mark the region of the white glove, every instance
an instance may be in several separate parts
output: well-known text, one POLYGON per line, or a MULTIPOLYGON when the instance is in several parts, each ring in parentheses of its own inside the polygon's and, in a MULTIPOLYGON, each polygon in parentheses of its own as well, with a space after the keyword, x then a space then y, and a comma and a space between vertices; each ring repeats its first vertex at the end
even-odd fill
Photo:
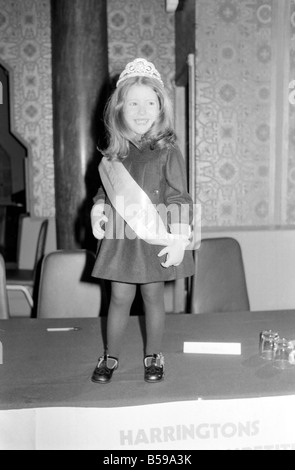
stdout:
POLYGON ((94 205, 91 211, 91 220, 92 230, 93 234, 96 239, 100 240, 104 238, 105 232, 101 227, 102 224, 108 222, 108 219, 104 213, 104 203, 100 202, 94 205))
POLYGON ((182 263, 184 256, 186 245, 187 247, 189 243, 188 239, 174 239, 171 245, 166 246, 166 247, 159 252, 158 257, 160 257, 166 254, 167 254, 166 261, 161 263, 163 267, 167 268, 171 266, 178 266, 182 263))
POLYGON ((163 267, 167 268, 171 266, 178 266, 182 263, 184 256, 185 252, 185 248, 190 244, 189 240, 190 232, 191 234, 190 226, 186 224, 171 224, 170 229, 173 235, 173 238, 171 243, 159 252, 158 257, 160 257, 167 254, 166 261, 161 263, 163 267))

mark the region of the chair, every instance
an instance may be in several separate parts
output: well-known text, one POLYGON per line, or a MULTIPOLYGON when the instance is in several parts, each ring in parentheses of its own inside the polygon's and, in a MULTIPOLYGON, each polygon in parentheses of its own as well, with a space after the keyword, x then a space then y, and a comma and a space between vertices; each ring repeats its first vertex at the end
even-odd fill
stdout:
POLYGON ((191 311, 193 313, 228 312, 239 311, 248 311, 250 308, 245 275, 241 249, 238 241, 232 238, 213 238, 202 240, 200 248, 196 252, 195 264, 196 268, 195 274, 192 280, 191 311))
POLYGON ((6 279, 5 264, 3 256, 0 253, 0 318, 1 320, 6 319, 4 320, 9 319, 9 311, 7 294, 6 285, 6 279))
POLYGON ((21 291, 25 296, 31 308, 33 308, 34 304, 33 295, 33 291, 37 281, 39 272, 40 264, 44 256, 47 237, 48 227, 49 222, 46 218, 41 224, 39 232, 35 256, 34 266, 32 270, 30 269, 7 269, 6 274, 6 282, 8 291, 21 291))
POLYGON ((37 318, 63 318, 98 317, 100 313, 102 297, 102 291, 99 281, 91 276, 95 260, 94 254, 86 250, 79 250, 75 251, 56 251, 46 255, 42 263, 37 310, 37 318))

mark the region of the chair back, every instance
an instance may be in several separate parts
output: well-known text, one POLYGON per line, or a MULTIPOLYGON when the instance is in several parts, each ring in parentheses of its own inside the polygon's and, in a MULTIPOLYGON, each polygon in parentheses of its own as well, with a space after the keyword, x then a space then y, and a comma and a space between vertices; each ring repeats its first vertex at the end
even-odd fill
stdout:
POLYGON ((91 275, 95 260, 94 254, 85 250, 79 250, 75 251, 59 251, 53 252, 45 256, 43 260, 40 279, 37 309, 37 318, 68 318, 91 317, 98 317, 100 313, 102 294, 101 287, 98 280, 91 277, 91 275))
POLYGON ((46 243, 49 223, 48 219, 45 219, 41 224, 39 231, 37 244, 35 256, 34 269, 36 271, 40 262, 41 262, 44 256, 45 252, 46 243))
POLYGON ((0 253, 0 318, 1 320, 5 319, 9 319, 9 312, 8 299, 6 285, 6 274, 5 263, 2 255, 0 253))
POLYGON ((191 308, 191 313, 229 312, 250 310, 244 267, 241 249, 237 239, 223 237, 225 238, 215 238, 202 240, 200 248, 196 251, 195 266, 195 273, 192 283, 191 308))
POLYGON ((18 238, 17 255, 17 261, 18 269, 35 270, 44 255, 46 246, 49 224, 49 220, 47 219, 42 220, 42 222, 31 219, 27 214, 21 214, 19 220, 18 238))

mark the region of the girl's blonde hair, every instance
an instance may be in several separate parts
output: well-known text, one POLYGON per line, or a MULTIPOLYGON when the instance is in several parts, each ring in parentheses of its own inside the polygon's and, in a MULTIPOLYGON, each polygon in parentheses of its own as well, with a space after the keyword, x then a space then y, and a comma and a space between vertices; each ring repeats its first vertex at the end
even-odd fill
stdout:
POLYGON ((124 118, 123 109, 127 94, 130 89, 133 85, 143 85, 151 87, 158 96, 160 107, 159 115, 151 128, 144 136, 144 141, 150 143, 152 147, 157 147, 161 149, 170 147, 174 145, 176 141, 176 136, 173 127, 173 111, 172 104, 167 92, 158 80, 153 78, 139 76, 124 80, 117 88, 109 100, 105 110, 105 122, 108 133, 108 146, 103 152, 104 156, 112 160, 122 160, 127 157, 129 150, 129 143, 132 142, 138 146, 132 137, 133 134, 127 125, 124 118))

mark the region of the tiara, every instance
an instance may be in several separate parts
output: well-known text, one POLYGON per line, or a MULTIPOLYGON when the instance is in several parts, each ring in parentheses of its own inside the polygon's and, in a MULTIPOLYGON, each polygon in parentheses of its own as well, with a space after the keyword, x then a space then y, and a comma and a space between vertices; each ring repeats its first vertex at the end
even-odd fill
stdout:
POLYGON ((153 78, 158 80, 164 86, 160 73, 156 69, 153 63, 149 62, 145 59, 141 58, 138 58, 133 61, 128 63, 124 70, 121 74, 117 83, 117 86, 123 81, 128 78, 140 76, 145 77, 153 78))

